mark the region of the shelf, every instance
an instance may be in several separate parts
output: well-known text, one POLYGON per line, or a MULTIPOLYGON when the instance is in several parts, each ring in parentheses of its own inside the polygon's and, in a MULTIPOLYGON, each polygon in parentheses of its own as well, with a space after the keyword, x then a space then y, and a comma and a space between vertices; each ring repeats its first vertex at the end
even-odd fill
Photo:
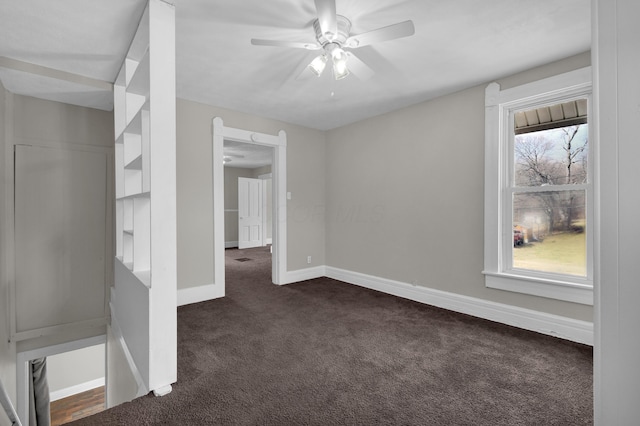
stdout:
POLYGON ((138 198, 149 198, 150 196, 150 192, 146 191, 147 192, 142 192, 128 195, 117 198, 117 200, 130 200, 138 198))
POLYGON ((140 135, 141 133, 141 108, 136 114, 136 115, 129 120, 123 132, 123 134, 135 134, 140 135))
POLYGON ((118 290, 117 309, 113 310, 114 319, 118 320, 128 341, 137 350, 132 352, 132 361, 140 372, 147 389, 175 382, 175 325, 175 311, 165 309, 168 303, 174 305, 177 286, 175 272, 177 268, 175 208, 175 150, 176 140, 175 115, 175 7, 166 0, 148 0, 114 87, 116 215, 116 254, 119 259, 113 280, 118 290), (151 356, 156 352, 169 354, 163 357, 151 356))
POLYGON ((149 20, 149 8, 147 7, 139 21, 139 25, 129 49, 127 57, 137 61, 140 61, 145 53, 148 49, 150 42, 150 38, 149 33, 150 29, 149 20))
POLYGON ((127 93, 130 93, 142 96, 148 99, 149 91, 149 79, 150 67, 149 52, 147 49, 142 59, 139 63, 138 63, 133 75, 126 89, 127 93))
MULTIPOLYGON (((113 86, 114 98, 114 105, 120 105, 124 104, 126 97, 125 81, 124 70, 121 70, 116 79, 113 86)), ((119 135, 124 129, 126 125, 126 114, 124 109, 118 108, 114 108, 114 130, 116 135, 119 135)))
POLYGON ((125 108, 126 112, 127 123, 131 123, 144 107, 147 103, 148 100, 146 96, 128 92, 126 92, 126 104, 125 108))
POLYGON ((142 155, 138 155, 138 156, 124 166, 125 169, 134 170, 142 170, 142 155))
POLYGON ((124 69, 125 73, 125 87, 128 86, 135 73, 136 69, 138 65, 138 61, 132 58, 127 56, 125 59, 124 69))
POLYGON ((124 194, 124 180, 123 176, 120 172, 124 167, 123 156, 124 158, 124 147, 122 143, 117 142, 122 139, 119 138, 116 142, 114 149, 115 177, 115 193, 116 199, 122 197, 124 194))
POLYGON ((123 215, 122 230, 129 230, 133 229, 133 200, 123 200, 123 215))
POLYGON ((151 274, 150 270, 143 270, 139 271, 133 271, 133 273, 143 285, 148 288, 151 288, 151 274))
MULTIPOLYGON (((149 112, 149 101, 147 100, 134 106, 128 105, 132 102, 127 102, 123 100, 127 107, 123 108, 127 110, 126 117, 124 117, 124 122, 121 129, 119 125, 116 129, 116 143, 123 143, 124 141, 122 138, 124 134, 142 134, 142 111, 149 112)), ((138 95, 129 95, 129 97, 134 96, 142 98, 138 95)))
MULTIPOLYGON (((148 100, 141 96, 133 94, 127 94, 127 119, 126 124, 122 130, 117 136, 116 142, 125 134, 132 134, 141 135, 144 133, 148 133, 148 129, 143 126, 143 112, 148 114, 150 109, 148 100), (139 102, 131 101, 136 98, 139 102)), ((148 126, 148 115, 144 122, 145 126, 148 126)))
POLYGON ((123 245, 122 260, 125 265, 132 265, 127 267, 130 269, 134 268, 133 267, 133 235, 123 233, 123 245))
POLYGON ((142 154, 142 135, 133 133, 124 133, 123 136, 123 158, 124 166, 130 163, 142 154))
POLYGON ((128 169, 124 168, 124 195, 127 196, 139 194, 143 192, 142 187, 142 170, 136 170, 128 169))

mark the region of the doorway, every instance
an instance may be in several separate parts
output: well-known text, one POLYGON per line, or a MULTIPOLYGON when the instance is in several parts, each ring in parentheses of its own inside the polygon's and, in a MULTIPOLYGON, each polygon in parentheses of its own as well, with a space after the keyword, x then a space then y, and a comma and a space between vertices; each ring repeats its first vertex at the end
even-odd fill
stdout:
POLYGON ((225 248, 241 248, 262 247, 272 243, 272 224, 273 208, 272 171, 274 147, 224 140, 224 196, 225 248))
POLYGON ((266 147, 272 149, 272 160, 271 173, 273 193, 272 218, 272 282, 279 285, 286 284, 286 255, 287 251, 286 242, 287 219, 286 198, 286 133, 282 130, 277 135, 273 135, 234 128, 224 126, 223 120, 218 117, 213 120, 213 187, 214 255, 214 275, 217 298, 225 295, 225 213, 224 144, 241 143, 266 147))
MULTIPOLYGON (((60 355, 89 348, 95 348, 95 350, 81 355, 90 355, 92 359, 83 359, 84 368, 70 368, 62 360, 65 372, 55 372, 65 377, 65 381, 58 381, 66 384, 58 389, 54 386, 54 390, 59 392, 47 395, 50 400, 56 399, 63 396, 67 396, 100 386, 106 386, 104 378, 106 374, 105 354, 106 334, 92 337, 75 340, 70 342, 53 345, 25 351, 17 352, 16 357, 17 403, 17 412, 23 424, 29 424, 30 410, 29 406, 30 394, 30 361, 60 355), (75 386, 68 386, 68 380, 72 375, 71 382, 75 386), (102 371, 102 377, 95 373, 97 371, 102 371)), ((58 364, 54 363, 52 367, 56 368, 58 364)))

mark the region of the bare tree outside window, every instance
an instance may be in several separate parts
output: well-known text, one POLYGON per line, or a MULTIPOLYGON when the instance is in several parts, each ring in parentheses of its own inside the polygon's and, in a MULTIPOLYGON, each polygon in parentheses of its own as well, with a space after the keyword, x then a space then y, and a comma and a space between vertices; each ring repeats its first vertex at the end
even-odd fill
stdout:
POLYGON ((565 125, 532 132, 522 132, 514 136, 513 151, 513 218, 514 234, 513 267, 544 272, 586 276, 586 192, 581 185, 587 184, 588 168, 588 124, 565 125))

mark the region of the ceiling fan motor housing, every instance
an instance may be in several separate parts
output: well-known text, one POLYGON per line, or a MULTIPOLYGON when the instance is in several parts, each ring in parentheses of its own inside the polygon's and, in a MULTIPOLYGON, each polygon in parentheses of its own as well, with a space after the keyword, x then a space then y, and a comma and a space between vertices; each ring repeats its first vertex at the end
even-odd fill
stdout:
POLYGON ((339 45, 339 46, 343 46, 348 38, 351 28, 351 22, 345 17, 341 15, 336 15, 337 21, 337 34, 333 35, 329 33, 323 34, 318 20, 314 20, 313 26, 316 34, 316 38, 319 44, 324 47, 326 45, 330 43, 335 43, 339 45))

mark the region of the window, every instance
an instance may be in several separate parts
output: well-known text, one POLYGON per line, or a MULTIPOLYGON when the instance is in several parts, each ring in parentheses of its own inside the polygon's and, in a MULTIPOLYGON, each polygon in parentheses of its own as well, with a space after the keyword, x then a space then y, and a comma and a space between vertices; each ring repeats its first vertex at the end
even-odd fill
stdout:
POLYGON ((593 152, 593 142, 590 136, 588 115, 591 98, 591 68, 586 68, 502 91, 497 83, 491 83, 486 91, 485 190, 485 282, 488 287, 593 305, 592 225, 593 221, 593 172, 590 159, 593 152))

